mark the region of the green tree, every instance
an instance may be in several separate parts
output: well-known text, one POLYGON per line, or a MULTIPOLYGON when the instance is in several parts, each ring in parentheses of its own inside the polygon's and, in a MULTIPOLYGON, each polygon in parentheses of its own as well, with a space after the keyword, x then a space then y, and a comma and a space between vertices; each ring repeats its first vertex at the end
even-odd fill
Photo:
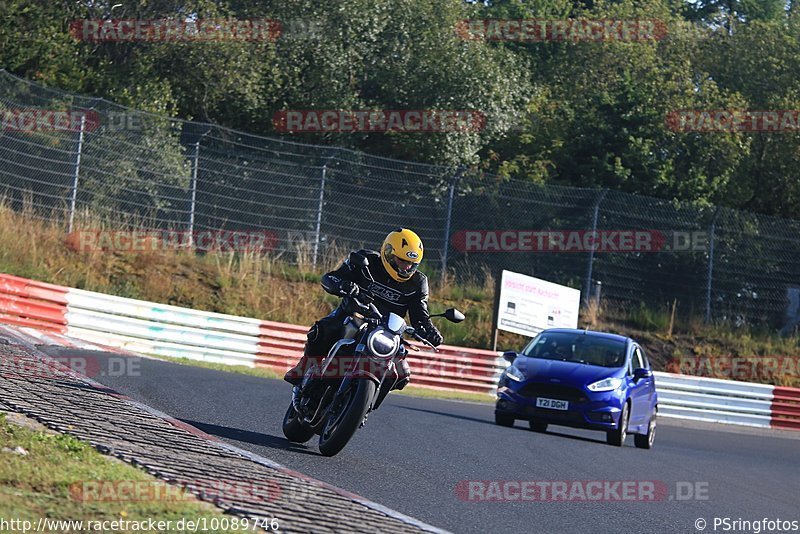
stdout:
POLYGON ((689 20, 701 21, 713 24, 721 24, 730 29, 738 22, 746 22, 776 20, 782 18, 787 11, 787 2, 783 0, 695 0, 686 2, 685 13, 689 20))
POLYGON ((709 31, 686 23, 670 12, 666 3, 653 2, 644 10, 626 2, 584 13, 593 18, 657 18, 665 22, 669 31, 666 40, 650 42, 614 42, 538 43, 527 45, 539 57, 531 76, 540 81, 539 99, 531 102, 523 133, 509 136, 506 143, 487 150, 488 167, 510 177, 523 177, 536 181, 606 188, 683 200, 715 201, 723 198, 733 173, 747 148, 748 140, 739 134, 708 135, 679 133, 671 130, 666 120, 673 112, 683 109, 719 109, 741 104, 743 100, 734 93, 721 90, 715 80, 693 61, 701 49, 702 37, 709 31))
MULTIPOLYGON (((797 110, 800 104, 800 26, 795 19, 787 21, 765 22, 758 21, 740 26, 732 36, 718 31, 704 43, 702 52, 699 56, 704 67, 721 88, 739 93, 744 101, 740 109, 759 110, 797 110)), ((788 131, 747 134, 751 147, 735 174, 729 196, 724 199, 726 205, 745 209, 797 218, 800 214, 800 183, 796 171, 800 156, 800 128, 789 125, 788 131)))

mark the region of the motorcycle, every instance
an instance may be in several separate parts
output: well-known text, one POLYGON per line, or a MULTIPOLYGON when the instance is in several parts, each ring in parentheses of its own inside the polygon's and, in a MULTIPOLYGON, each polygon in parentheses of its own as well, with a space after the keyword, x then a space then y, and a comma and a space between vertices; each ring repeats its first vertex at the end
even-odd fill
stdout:
MULTIPOLYGON (((310 366, 299 385, 293 387, 292 398, 283 420, 283 433, 290 442, 304 443, 319 434, 319 450, 325 456, 334 456, 344 448, 358 429, 364 426, 370 412, 377 410, 399 379, 396 366, 407 356, 409 350, 420 351, 402 336, 407 335, 438 351, 401 317, 394 313, 382 314, 374 304, 370 293, 362 288, 356 297, 346 297, 343 306, 347 315, 343 322, 341 339, 336 342, 321 363, 310 366)), ((353 251, 348 259, 351 266, 362 269, 367 278, 373 281, 367 269, 369 259, 353 251)), ((455 324, 466 318, 460 311, 452 308, 430 317, 444 317, 455 324)))

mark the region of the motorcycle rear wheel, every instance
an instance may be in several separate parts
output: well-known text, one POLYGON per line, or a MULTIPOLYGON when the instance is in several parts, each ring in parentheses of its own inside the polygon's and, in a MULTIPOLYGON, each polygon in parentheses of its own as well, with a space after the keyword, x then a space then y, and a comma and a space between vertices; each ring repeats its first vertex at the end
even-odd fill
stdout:
POLYGON ((319 440, 319 450, 325 456, 334 456, 344 448, 359 427, 369 408, 369 404, 374 395, 376 388, 375 383, 368 379, 359 379, 352 382, 345 398, 340 400, 334 400, 342 403, 338 409, 332 413, 325 424, 319 440))

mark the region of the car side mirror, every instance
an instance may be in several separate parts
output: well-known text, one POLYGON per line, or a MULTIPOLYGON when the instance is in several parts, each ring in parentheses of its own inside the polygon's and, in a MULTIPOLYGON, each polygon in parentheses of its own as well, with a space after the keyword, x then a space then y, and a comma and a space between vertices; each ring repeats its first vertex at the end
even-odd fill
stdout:
POLYGON ((651 378, 653 375, 651 369, 642 368, 638 368, 634 370, 633 377, 634 381, 638 381, 644 379, 651 378))
POLYGON ((514 362, 518 355, 518 353, 514 351, 507 351, 502 354, 503 359, 504 359, 510 363, 514 362))
POLYGON ((357 267, 362 268, 367 267, 369 264, 367 257, 362 254, 358 252, 351 252, 348 259, 348 263, 353 267, 357 267))
POLYGON ((461 312, 454 308, 449 308, 444 313, 444 317, 449 321, 455 323, 459 323, 465 320, 465 315, 461 312))

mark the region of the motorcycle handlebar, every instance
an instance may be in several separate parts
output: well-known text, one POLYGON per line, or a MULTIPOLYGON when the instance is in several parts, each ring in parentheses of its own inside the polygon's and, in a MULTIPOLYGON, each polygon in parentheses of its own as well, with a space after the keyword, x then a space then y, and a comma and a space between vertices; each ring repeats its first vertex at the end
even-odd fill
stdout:
POLYGON ((401 338, 401 341, 404 346, 413 351, 418 352, 421 350, 420 348, 411 344, 406 340, 401 338))
POLYGON ((435 352, 439 352, 439 349, 426 339, 421 336, 415 332, 410 333, 414 338, 433 349, 435 352))
POLYGON ((368 291, 360 286, 356 286, 360 288, 359 289, 359 294, 355 296, 350 297, 362 308, 370 311, 373 316, 379 319, 383 319, 383 316, 375 305, 371 300, 372 299, 371 295, 368 291), (361 298, 362 292, 366 295, 370 295, 370 299, 368 302, 364 302, 361 298))
POLYGON ((371 310, 376 316, 381 318, 382 319, 383 317, 379 310, 377 308, 374 303, 370 303, 369 305, 371 310))
MULTIPOLYGON (((367 303, 363 302, 360 298, 362 291, 371 298, 371 294, 368 289, 366 289, 358 285, 359 289, 359 295, 350 297, 361 307, 370 311, 374 317, 383 320, 383 316, 375 305, 371 300, 367 303)), ((436 352, 439 352, 438 348, 417 333, 413 331, 408 333, 417 340, 428 346, 436 352)), ((411 346, 413 345, 407 345, 416 351, 420 350, 416 347, 411 346)))

